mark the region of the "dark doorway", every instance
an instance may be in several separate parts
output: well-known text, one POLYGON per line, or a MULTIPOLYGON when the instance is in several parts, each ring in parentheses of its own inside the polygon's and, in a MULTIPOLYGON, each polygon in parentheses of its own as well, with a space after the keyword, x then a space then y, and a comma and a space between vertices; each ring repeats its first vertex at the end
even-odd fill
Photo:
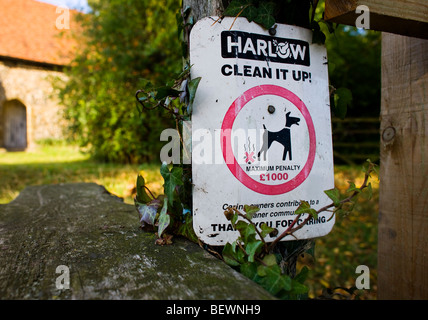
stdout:
POLYGON ((6 101, 3 106, 3 116, 4 121, 3 125, 4 135, 4 147, 8 150, 14 151, 26 149, 27 145, 27 116, 26 107, 20 101, 16 100, 12 100, 10 101, 6 101))

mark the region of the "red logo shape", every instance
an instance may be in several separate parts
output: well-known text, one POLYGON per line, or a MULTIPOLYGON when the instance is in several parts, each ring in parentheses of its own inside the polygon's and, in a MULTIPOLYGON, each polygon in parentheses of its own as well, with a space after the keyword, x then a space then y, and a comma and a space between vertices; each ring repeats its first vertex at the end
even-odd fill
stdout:
POLYGON ((250 154, 247 152, 245 152, 245 162, 247 163, 251 162, 251 163, 255 161, 254 158, 254 152, 250 152, 252 153, 250 154))
POLYGON ((224 118, 221 130, 221 144, 223 156, 230 171, 240 182, 250 189, 258 193, 268 195, 277 195, 286 193, 298 187, 308 176, 312 168, 315 159, 316 147, 316 138, 314 126, 309 112, 306 106, 300 98, 290 91, 282 87, 274 85, 261 85, 250 89, 246 91, 234 101, 228 110, 224 118), (267 185, 254 180, 244 171, 238 163, 233 153, 231 141, 231 134, 233 125, 236 118, 239 113, 249 101, 262 95, 272 95, 279 96, 293 103, 299 110, 305 119, 309 133, 309 152, 307 160, 301 171, 291 180, 281 184, 275 185, 267 185))

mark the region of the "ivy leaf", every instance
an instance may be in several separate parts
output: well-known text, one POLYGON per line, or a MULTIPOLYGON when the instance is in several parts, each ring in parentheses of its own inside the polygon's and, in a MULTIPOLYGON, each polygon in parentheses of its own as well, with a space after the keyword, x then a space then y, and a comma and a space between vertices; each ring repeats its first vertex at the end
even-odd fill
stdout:
POLYGON ((251 220, 254 214, 260 210, 260 208, 256 206, 252 206, 244 205, 244 212, 246 212, 246 218, 251 220))
POLYGON ((260 226, 261 232, 261 236, 264 238, 269 234, 277 229, 270 227, 265 223, 262 223, 260 226))
POLYGON ((239 220, 235 225, 235 229, 238 230, 241 236, 244 243, 248 243, 254 240, 255 240, 256 233, 255 226, 252 224, 250 224, 242 220, 239 220))
POLYGON ((181 235, 185 237, 193 242, 198 243, 198 238, 194 231, 193 226, 193 217, 190 211, 189 213, 184 214, 184 222, 178 229, 176 234, 181 235))
POLYGON ((377 165, 370 160, 371 159, 366 159, 366 161, 363 165, 362 167, 362 171, 370 177, 371 177, 370 174, 372 172, 377 173, 375 174, 379 175, 378 165, 377 165))
POLYGON ((170 204, 172 204, 176 196, 174 195, 176 194, 175 190, 178 185, 183 185, 182 177, 183 175, 183 171, 181 167, 173 167, 170 172, 167 165, 168 164, 164 163, 161 165, 160 172, 161 174, 164 179, 164 192, 168 199, 170 204))
POLYGON ((234 228, 237 228, 235 227, 239 217, 238 212, 235 212, 232 217, 231 220, 231 222, 234 228))
POLYGON ((245 263, 240 266, 240 273, 241 273, 248 278, 257 283, 260 281, 260 278, 258 274, 257 273, 257 265, 254 263, 245 263))
POLYGON ((142 228, 143 226, 144 228, 145 224, 153 225, 155 224, 155 220, 160 202, 158 199, 155 199, 150 202, 146 204, 143 204, 136 202, 136 208, 140 215, 140 221, 142 228))
POLYGON ((250 262, 254 262, 254 256, 259 252, 263 245, 263 242, 260 240, 250 241, 245 247, 245 250, 248 256, 248 261, 250 262))
POLYGON ((293 280, 298 282, 302 284, 307 279, 309 272, 309 270, 307 266, 304 266, 299 273, 300 274, 297 274, 293 280))
POLYGON ((152 199, 150 197, 147 193, 145 187, 145 182, 144 178, 140 175, 139 174, 137 178, 136 189, 136 201, 142 204, 144 204, 150 202, 152 199))
POLYGON ((371 182, 369 182, 367 186, 367 199, 370 200, 372 199, 373 193, 371 182))
POLYGON ((233 247, 230 243, 226 243, 226 244, 223 249, 222 254, 222 256, 224 260, 228 265, 233 266, 239 266, 239 263, 236 258, 236 254, 235 247, 233 247))
POLYGON ((223 258, 226 263, 232 266, 238 266, 241 264, 245 263, 245 259, 244 261, 245 254, 240 248, 236 246, 236 241, 232 243, 233 244, 227 243, 224 247, 222 253, 223 258))
MULTIPOLYGON (((247 231, 246 230, 249 225, 248 223, 242 220, 238 220, 234 225, 234 228, 240 233, 242 237, 246 234, 247 231)), ((232 219, 233 221, 233 218, 232 219)))
POLYGON ((326 37, 324 33, 322 32, 318 21, 312 21, 310 25, 311 28, 313 32, 312 37, 312 42, 315 44, 323 44, 325 43, 326 37))
POLYGON ((201 79, 201 77, 199 77, 194 79, 193 79, 188 82, 189 100, 189 102, 187 110, 188 114, 191 114, 192 112, 193 106, 193 102, 195 98, 197 88, 201 79))
POLYGON ((273 266, 277 264, 277 262, 275 254, 269 254, 265 256, 262 261, 263 261, 263 263, 267 266, 273 266))
POLYGON ((156 89, 155 99, 157 100, 161 100, 169 96, 177 97, 179 96, 181 92, 172 88, 168 86, 164 86, 156 89))
MULTIPOLYGON (((319 21, 321 22, 319 23, 324 23, 327 27, 328 28, 328 32, 331 34, 335 32, 335 25, 331 22, 327 21, 323 19, 319 21)), ((324 12, 323 15, 324 17, 324 12)))
POLYGON ((303 284, 297 281, 294 281, 294 278, 292 281, 292 286, 291 293, 299 295, 300 294, 304 294, 308 292, 309 290, 309 288, 303 284))
POLYGON ((170 217, 167 212, 168 204, 168 199, 169 198, 165 197, 163 206, 159 216, 158 223, 158 237, 160 238, 162 234, 169 225, 170 223, 170 217))
POLYGON ((355 183, 351 181, 348 181, 349 187, 346 192, 354 192, 361 193, 361 190, 360 189, 356 187, 355 183))
POLYGON ((339 88, 335 91, 333 99, 334 103, 334 111, 335 115, 341 119, 345 118, 347 112, 347 108, 351 105, 352 99, 352 94, 350 90, 346 88, 339 88))
POLYGON ((261 276, 260 284, 269 292, 274 295, 278 293, 279 291, 284 290, 289 291, 291 288, 291 282, 292 282, 290 277, 286 275, 282 275, 280 267, 276 265, 268 267, 266 266, 260 265, 257 271, 259 276, 261 276))
POLYGON ((232 0, 231 2, 225 10, 224 15, 226 16, 239 17, 237 16, 246 17, 249 22, 253 21, 267 29, 269 29, 275 24, 275 20, 274 16, 275 12, 275 3, 272 1, 265 2, 261 2, 254 0, 232 0), (258 6, 255 5, 258 3, 258 6))
POLYGON ((250 22, 254 21, 257 17, 259 13, 258 8, 253 5, 250 5, 243 11, 242 16, 248 18, 246 19, 250 22))
POLYGON ((315 209, 311 208, 308 202, 306 201, 301 201, 301 203, 297 209, 295 210, 295 214, 302 214, 306 213, 310 215, 315 219, 317 219, 317 213, 315 209))
POLYGON ((339 190, 336 188, 332 188, 334 189, 325 190, 324 193, 332 200, 335 207, 339 206, 340 202, 340 197, 339 190))
POLYGON ((237 14, 243 14, 246 8, 252 5, 252 0, 232 0, 231 2, 226 9, 225 9, 223 14, 226 16, 230 16, 234 17, 239 15, 237 14))
POLYGON ((263 26, 264 28, 269 29, 275 24, 275 17, 274 19, 275 4, 272 2, 261 2, 257 10, 257 15, 254 19, 254 23, 255 22, 263 26))

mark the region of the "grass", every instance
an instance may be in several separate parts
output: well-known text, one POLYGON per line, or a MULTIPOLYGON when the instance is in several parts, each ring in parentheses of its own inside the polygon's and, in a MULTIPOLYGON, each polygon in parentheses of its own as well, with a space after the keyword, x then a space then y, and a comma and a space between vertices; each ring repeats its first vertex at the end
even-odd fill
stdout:
POLYGON ((111 193, 124 199, 125 202, 133 204, 133 192, 137 175, 142 174, 154 194, 162 192, 162 180, 159 170, 159 166, 154 164, 134 165, 122 165, 101 163, 91 160, 88 155, 81 153, 77 148, 63 145, 47 145, 37 147, 34 151, 22 152, 0 153, 0 204, 8 203, 14 199, 26 186, 48 184, 79 182, 93 182, 104 186, 111 193))
MULTIPOLYGON (((163 181, 159 171, 160 165, 156 164, 130 165, 107 164, 94 161, 74 147, 63 145, 51 145, 45 144, 32 151, 7 153, 0 151, 0 205, 11 201, 27 186, 34 185, 79 182, 94 182, 104 186, 110 193, 123 198, 126 203, 133 204, 134 189, 137 175, 142 174, 152 192, 156 195, 161 193, 163 181)), ((315 298, 320 296, 325 288, 333 288, 337 287, 348 288, 353 287, 358 276, 355 272, 357 265, 367 265, 370 270, 370 290, 357 290, 360 299, 375 299, 377 288, 377 224, 378 202, 378 180, 375 176, 371 181, 373 186, 373 200, 367 201, 363 196, 359 197, 352 213, 348 216, 338 216, 334 227, 330 234, 315 240, 315 263, 310 272, 307 283, 310 288, 309 298, 315 298)), ((345 166, 335 167, 335 184, 343 193, 349 187, 347 181, 354 181, 357 186, 361 185, 364 175, 360 168, 345 166)))

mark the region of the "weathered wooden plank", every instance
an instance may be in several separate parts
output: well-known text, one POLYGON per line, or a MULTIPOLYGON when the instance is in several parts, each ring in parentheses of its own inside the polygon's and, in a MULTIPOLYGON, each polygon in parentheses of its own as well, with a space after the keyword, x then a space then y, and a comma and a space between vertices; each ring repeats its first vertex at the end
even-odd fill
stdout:
POLYGON ((148 300, 159 299, 165 300, 174 299, 273 299, 271 295, 253 282, 234 270, 193 243, 181 238, 174 238, 174 245, 158 246, 154 244, 156 237, 153 233, 145 232, 139 229, 138 215, 133 205, 126 204, 111 195, 102 186, 81 183, 30 187, 21 192, 18 198, 9 204, 0 206, 0 299, 144 299, 148 300), (56 280, 62 273, 56 273, 56 268, 61 265, 68 266, 70 273, 70 289, 58 289, 56 280))
POLYGON ((428 248, 427 244, 428 222, 428 114, 428 40, 419 39, 384 33, 382 37, 382 88, 381 111, 381 157, 379 215, 378 248, 378 299, 428 299, 428 248))
POLYGON ((370 29, 414 37, 428 39, 428 1, 424 0, 420 1, 408 0, 392 0, 388 1, 380 0, 326 0, 325 7, 325 20, 338 23, 355 26, 356 20, 359 15, 355 12, 358 5, 364 5, 368 7, 370 11, 370 29))

